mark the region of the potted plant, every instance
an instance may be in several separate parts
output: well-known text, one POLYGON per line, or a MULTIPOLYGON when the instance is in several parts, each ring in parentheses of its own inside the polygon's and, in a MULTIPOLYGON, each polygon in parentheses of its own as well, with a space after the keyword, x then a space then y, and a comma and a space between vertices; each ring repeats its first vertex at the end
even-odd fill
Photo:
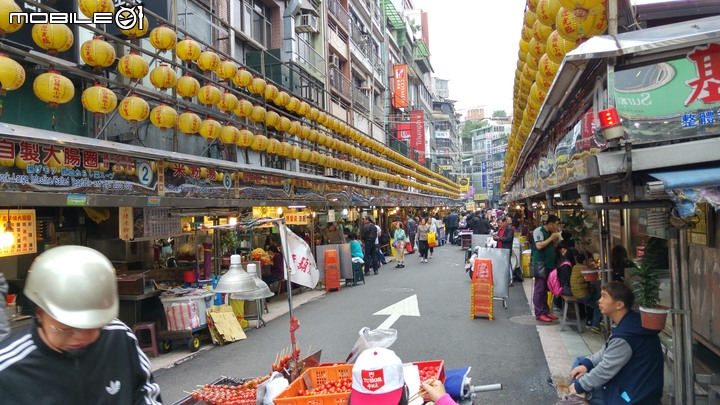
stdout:
POLYGON ((220 241, 223 252, 222 261, 222 266, 230 266, 230 255, 234 254, 237 247, 239 247, 239 241, 234 231, 231 230, 224 233, 222 236, 220 241))
POLYGON ((635 295, 635 299, 639 307, 641 315, 642 326, 648 329, 661 330, 665 327, 666 319, 669 309, 660 305, 660 283, 656 257, 658 249, 646 248, 645 254, 640 261, 639 265, 631 268, 631 285, 635 295))

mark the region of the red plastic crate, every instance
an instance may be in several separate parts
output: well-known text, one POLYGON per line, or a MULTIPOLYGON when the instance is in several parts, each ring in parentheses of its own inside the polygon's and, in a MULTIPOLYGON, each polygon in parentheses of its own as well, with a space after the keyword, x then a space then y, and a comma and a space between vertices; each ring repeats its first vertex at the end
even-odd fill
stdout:
POLYGON ((348 401, 350 393, 346 393, 306 396, 298 396, 299 391, 308 389, 305 383, 305 376, 308 376, 313 386, 317 386, 327 381, 337 381, 341 378, 345 378, 352 379, 352 364, 344 364, 335 366, 324 366, 314 367, 307 370, 274 399, 275 404, 302 405, 345 405, 348 401))
POLYGON ((438 375, 435 377, 439 380, 444 384, 445 382, 444 360, 429 360, 427 361, 421 361, 413 362, 413 364, 418 366, 418 369, 422 369, 429 366, 439 367, 438 375))

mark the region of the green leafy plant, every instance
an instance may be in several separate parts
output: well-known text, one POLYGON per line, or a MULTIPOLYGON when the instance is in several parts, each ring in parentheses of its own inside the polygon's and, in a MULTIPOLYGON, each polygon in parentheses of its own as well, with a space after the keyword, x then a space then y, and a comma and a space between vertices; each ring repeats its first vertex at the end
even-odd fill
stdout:
POLYGON ((660 302, 660 284, 659 275, 657 268, 658 259, 657 255, 661 253, 661 250, 657 249, 652 242, 648 242, 644 255, 637 266, 631 268, 632 279, 631 284, 635 296, 635 300, 639 305, 649 308, 658 307, 660 302))
POLYGON ((565 217, 564 221, 565 229, 570 231, 576 246, 579 247, 590 245, 592 242, 589 236, 593 224, 590 221, 590 215, 581 211, 573 211, 572 215, 565 217))
POLYGON ((220 241, 224 252, 228 254, 232 254, 239 245, 239 241, 234 231, 226 231, 222 236, 220 241))

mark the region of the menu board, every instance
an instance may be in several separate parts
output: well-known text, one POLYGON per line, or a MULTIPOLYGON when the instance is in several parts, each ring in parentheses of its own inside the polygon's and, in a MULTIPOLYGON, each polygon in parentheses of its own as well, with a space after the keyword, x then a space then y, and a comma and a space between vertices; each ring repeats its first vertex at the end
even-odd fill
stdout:
POLYGON ((6 246, 6 243, 0 243, 0 257, 13 256, 25 254, 37 253, 37 236, 35 210, 29 209, 11 210, 0 212, 0 233, 2 233, 0 240, 5 241, 5 230, 8 224, 12 227, 13 243, 6 246))

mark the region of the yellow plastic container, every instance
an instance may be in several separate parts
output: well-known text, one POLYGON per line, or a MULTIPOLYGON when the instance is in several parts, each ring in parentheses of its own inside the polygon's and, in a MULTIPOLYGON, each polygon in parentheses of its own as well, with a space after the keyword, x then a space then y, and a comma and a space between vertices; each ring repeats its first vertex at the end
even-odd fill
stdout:
POLYGON ((522 252, 521 265, 524 277, 530 277, 530 273, 529 266, 531 258, 531 250, 526 250, 522 252))

